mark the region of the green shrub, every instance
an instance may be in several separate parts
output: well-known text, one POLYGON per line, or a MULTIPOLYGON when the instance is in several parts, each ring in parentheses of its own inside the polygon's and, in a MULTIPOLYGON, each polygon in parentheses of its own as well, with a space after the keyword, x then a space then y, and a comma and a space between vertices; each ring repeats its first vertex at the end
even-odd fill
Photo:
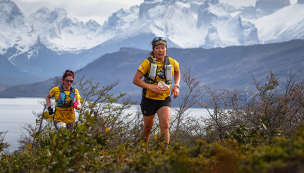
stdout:
MULTIPOLYGON (((52 118, 47 114, 45 105, 42 113, 38 113, 35 126, 30 125, 26 126, 27 133, 19 139, 20 149, 12 153, 2 153, 0 160, 0 173, 9 172, 129 172, 137 173, 146 172, 166 172, 177 173, 190 172, 222 173, 226 172, 243 173, 294 172, 299 173, 304 170, 304 144, 303 111, 304 106, 303 82, 296 83, 290 82, 290 86, 285 95, 274 89, 278 86, 278 81, 272 73, 267 79, 268 83, 261 87, 257 84, 258 92, 253 94, 245 102, 241 100, 237 91, 230 92, 226 91, 220 92, 207 89, 211 96, 211 101, 200 104, 209 111, 210 118, 203 119, 199 118, 187 117, 187 109, 197 102, 193 96, 200 93, 196 89, 199 83, 192 79, 188 68, 185 81, 189 87, 189 91, 183 98, 184 103, 180 104, 176 115, 172 116, 171 129, 171 141, 168 151, 163 152, 162 148, 164 136, 158 134, 159 130, 156 122, 149 144, 144 143, 140 134, 143 124, 139 110, 134 116, 124 112, 134 104, 126 94, 114 95, 108 92, 119 83, 101 88, 90 81, 82 82, 83 78, 79 82, 83 97, 81 109, 73 131, 62 129, 55 131, 52 125, 52 118), (114 104, 118 102, 122 104, 114 104)), ((3 142, 4 136, 0 140, 0 151, 7 147, 3 142)))

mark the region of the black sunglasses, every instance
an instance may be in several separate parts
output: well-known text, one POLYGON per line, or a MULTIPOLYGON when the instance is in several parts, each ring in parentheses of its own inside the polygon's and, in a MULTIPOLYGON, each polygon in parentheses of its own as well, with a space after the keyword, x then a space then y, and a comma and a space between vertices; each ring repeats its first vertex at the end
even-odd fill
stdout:
POLYGON ((157 37, 153 39, 154 42, 160 40, 166 41, 165 38, 161 37, 157 37))
POLYGON ((66 79, 64 80, 68 83, 73 83, 73 80, 70 80, 66 79))

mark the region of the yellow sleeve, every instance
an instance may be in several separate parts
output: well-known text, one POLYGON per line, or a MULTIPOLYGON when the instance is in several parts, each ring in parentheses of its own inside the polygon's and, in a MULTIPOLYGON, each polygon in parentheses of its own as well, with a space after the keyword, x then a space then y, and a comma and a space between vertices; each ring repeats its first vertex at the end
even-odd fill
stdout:
POLYGON ((172 58, 170 58, 170 64, 173 66, 174 72, 178 71, 179 67, 179 63, 175 60, 172 58))
POLYGON ((59 88, 58 87, 54 87, 54 89, 53 87, 49 93, 51 98, 52 97, 56 94, 56 91, 57 93, 59 88))
POLYGON ((140 65, 138 69, 140 71, 145 75, 149 70, 150 68, 150 63, 148 59, 145 59, 140 65))
POLYGON ((81 97, 78 90, 75 88, 76 100, 81 98, 81 97))

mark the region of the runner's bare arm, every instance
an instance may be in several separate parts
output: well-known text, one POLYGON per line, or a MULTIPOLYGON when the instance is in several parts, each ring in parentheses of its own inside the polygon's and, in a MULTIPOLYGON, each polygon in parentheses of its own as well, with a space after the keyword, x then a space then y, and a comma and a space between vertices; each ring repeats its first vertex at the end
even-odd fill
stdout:
POLYGON ((80 99, 77 99, 76 101, 77 105, 76 109, 79 110, 81 109, 81 104, 80 99))
MULTIPOLYGON (((174 74, 174 83, 176 84, 180 84, 180 70, 178 69, 174 74)), ((174 86, 171 92, 171 96, 174 92, 174 99, 178 97, 179 95, 179 88, 176 86, 174 86)))
POLYGON ((51 98, 49 93, 46 97, 47 108, 48 107, 52 106, 51 105, 51 98))

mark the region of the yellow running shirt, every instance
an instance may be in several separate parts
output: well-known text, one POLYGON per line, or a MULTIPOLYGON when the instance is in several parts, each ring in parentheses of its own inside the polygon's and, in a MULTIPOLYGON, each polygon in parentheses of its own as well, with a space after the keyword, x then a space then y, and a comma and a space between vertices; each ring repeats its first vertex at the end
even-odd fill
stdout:
MULTIPOLYGON (((165 100, 166 97, 170 96, 170 89, 171 85, 169 85, 169 88, 160 93, 156 93, 149 89, 143 89, 143 95, 147 98, 155 100, 165 100)), ((142 72, 144 75, 150 71, 150 63, 148 59, 145 59, 139 67, 138 70, 142 72)), ((179 63, 175 60, 174 59, 169 57, 170 64, 172 65, 172 77, 174 74, 174 72, 178 71, 179 67, 179 63)), ((158 65, 157 72, 158 72, 163 70, 164 64, 165 63, 161 62, 156 61, 157 67, 158 65)), ((156 82, 157 83, 151 85, 155 85, 160 81, 165 81, 165 79, 162 79, 157 76, 155 80, 156 82)), ((152 58, 153 60, 153 55, 152 58)), ((172 78, 173 80, 173 77, 172 78)))
MULTIPOLYGON (((69 108, 65 108, 57 107, 56 105, 56 109, 54 117, 54 121, 59 121, 63 122, 67 124, 75 121, 75 119, 74 108, 70 107, 69 108)), ((50 97, 54 97, 55 95, 55 98, 56 104, 61 92, 60 91, 59 87, 55 87, 53 88, 52 88, 49 94, 50 94, 50 97)), ((77 89, 75 87, 75 94, 76 100, 81 98, 81 97, 77 89)), ((64 91, 66 95, 68 96, 70 95, 70 91, 64 91)), ((68 97, 66 97, 65 101, 66 100, 69 101, 72 99, 68 97)))

